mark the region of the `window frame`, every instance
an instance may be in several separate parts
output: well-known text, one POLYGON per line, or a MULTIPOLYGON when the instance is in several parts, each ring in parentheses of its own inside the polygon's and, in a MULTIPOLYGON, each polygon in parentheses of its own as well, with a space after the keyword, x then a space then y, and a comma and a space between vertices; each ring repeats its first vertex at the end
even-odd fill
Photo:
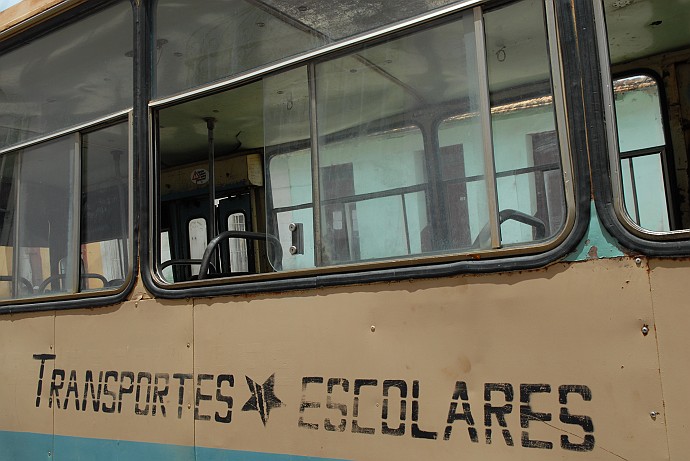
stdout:
MULTIPOLYGON (((129 221, 127 232, 127 265, 124 280, 121 286, 99 290, 0 300, 0 314, 99 307, 110 305, 124 301, 133 288, 137 279, 138 255, 138 236, 136 232, 138 215, 135 208, 138 185, 134 166, 139 162, 136 145, 136 113, 137 99, 132 87, 132 105, 128 108, 114 111, 103 116, 45 134, 33 139, 0 149, 0 155, 6 155, 28 148, 35 147, 62 137, 75 136, 76 156, 81 164, 82 135, 119 123, 126 123, 128 128, 127 140, 128 148, 127 173, 129 178, 128 182, 127 217, 129 221)), ((61 27, 77 23, 82 19, 120 2, 122 0, 97 0, 86 3, 68 1, 52 7, 22 22, 17 23, 0 33, 0 54, 14 50, 61 27)), ((122 1, 131 7, 132 22, 128 28, 134 37, 133 43, 134 49, 132 72, 134 82, 141 66, 140 55, 137 51, 138 36, 143 36, 137 17, 141 12, 141 8, 134 0, 122 1)), ((75 216, 77 224, 72 239, 78 243, 76 248, 81 248, 80 236, 81 230, 81 203, 82 185, 79 179, 79 185, 75 188, 72 200, 77 204, 75 216)), ((81 171, 77 171, 75 178, 81 178, 81 171)))
MULTIPOLYGON (((591 125, 589 129, 595 203, 598 215, 605 229, 621 244, 633 252, 660 257, 683 256, 690 255, 690 228, 666 232, 653 231, 640 227, 628 215, 623 204, 622 183, 618 172, 620 168, 615 162, 619 161, 620 155, 618 144, 617 125, 609 121, 615 120, 615 104, 613 84, 614 75, 611 70, 605 14, 602 0, 592 0, 579 5, 577 13, 582 24, 590 24, 595 33, 586 38, 580 54, 583 65, 590 66, 592 73, 586 84, 589 88, 587 106, 591 125)), ((665 139, 668 153, 670 148, 670 139, 665 108, 662 103, 660 110, 663 118, 665 139)), ((657 79, 660 97, 663 97, 663 84, 657 79)), ((654 73, 643 69, 643 73, 654 78, 654 73)), ((619 77, 630 74, 627 73, 615 76, 619 77)))
MULTIPOLYGON (((75 187, 73 195, 70 199, 73 203, 76 226, 71 239, 76 249, 80 249, 82 244, 80 240, 82 221, 82 214, 81 199, 83 191, 81 177, 81 155, 83 143, 83 136, 103 128, 122 123, 126 123, 128 128, 128 146, 129 152, 127 164, 129 190, 127 202, 128 226, 127 238, 129 242, 127 246, 127 265, 124 283, 118 287, 101 289, 96 291, 87 291, 38 296, 34 295, 23 298, 16 298, 0 300, 0 312, 31 311, 72 307, 92 307, 121 301, 132 288, 135 280, 135 262, 136 254, 134 242, 134 186, 133 176, 134 172, 133 149, 133 110, 121 111, 104 118, 61 131, 0 151, 0 155, 9 155, 27 148, 36 147, 61 138, 73 137, 75 146, 75 157, 77 161, 75 176, 75 187)), ((78 272, 79 265, 75 264, 75 271, 78 272)))
MULTIPOLYGON (((148 121, 149 139, 148 210, 146 214, 148 238, 143 243, 142 277, 148 289, 157 296, 165 298, 179 298, 290 290, 357 283, 452 275, 462 273, 478 273, 542 267, 567 255, 580 241, 587 229, 590 206, 586 157, 582 155, 584 140, 575 133, 584 132, 584 122, 580 117, 584 112, 578 93, 565 90, 580 88, 577 52, 567 47, 562 47, 561 34, 574 35, 575 25, 568 2, 564 0, 545 0, 545 25, 550 46, 548 56, 551 67, 555 109, 566 195, 566 224, 557 237, 542 245, 503 248, 493 253, 449 254, 405 260, 395 259, 371 263, 363 263, 259 274, 229 278, 181 282, 174 284, 166 283, 159 274, 156 262, 160 247, 158 232, 160 227, 158 155, 155 149, 156 115, 159 110, 204 96, 237 87, 271 74, 306 65, 347 52, 365 44, 371 44, 411 30, 422 30, 430 24, 434 26, 460 10, 470 14, 486 4, 500 6, 507 2, 464 1, 409 20, 381 28, 326 47, 175 95, 151 100, 139 112, 148 121), (567 72, 572 67, 575 73, 567 72)), ((155 54, 154 44, 146 50, 148 60, 155 54)))

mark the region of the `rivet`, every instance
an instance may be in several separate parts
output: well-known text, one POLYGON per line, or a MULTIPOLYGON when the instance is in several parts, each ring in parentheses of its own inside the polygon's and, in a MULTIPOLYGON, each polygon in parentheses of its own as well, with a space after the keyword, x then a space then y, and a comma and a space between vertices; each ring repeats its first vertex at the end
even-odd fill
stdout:
POLYGON ((375 332, 376 328, 373 324, 370 328, 371 330, 371 332, 375 332))
POLYGON ((639 258, 635 258, 635 263, 638 267, 639 266, 642 264, 642 259, 638 257, 639 258))
POLYGON ((293 255, 297 254, 298 249, 297 248, 296 246, 290 246, 289 249, 290 254, 293 255))
POLYGON ((650 330, 649 329, 648 325, 644 325, 641 330, 643 335, 646 336, 648 335, 650 330))
POLYGON ((657 416, 659 416, 659 413, 655 411, 651 411, 650 413, 650 417, 654 420, 656 420, 657 416))
POLYGON ((188 347, 186 348, 188 348, 192 347, 191 346, 190 342, 189 344, 188 342, 186 346, 188 347))
POLYGON ((50 345, 50 349, 52 350, 53 349, 53 345, 50 345))
POLYGON ((191 409, 191 404, 188 404, 187 407, 189 409, 191 409))

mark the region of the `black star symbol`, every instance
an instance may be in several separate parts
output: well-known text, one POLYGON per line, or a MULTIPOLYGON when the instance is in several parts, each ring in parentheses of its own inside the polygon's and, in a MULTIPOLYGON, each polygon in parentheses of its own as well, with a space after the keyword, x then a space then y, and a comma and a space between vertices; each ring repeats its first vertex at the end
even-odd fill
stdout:
POLYGON ((260 386, 255 383, 252 379, 246 376, 247 384, 252 395, 244 405, 241 411, 250 411, 254 410, 259 412, 264 426, 266 425, 271 409, 284 406, 281 400, 276 397, 274 393, 275 374, 273 374, 260 386))

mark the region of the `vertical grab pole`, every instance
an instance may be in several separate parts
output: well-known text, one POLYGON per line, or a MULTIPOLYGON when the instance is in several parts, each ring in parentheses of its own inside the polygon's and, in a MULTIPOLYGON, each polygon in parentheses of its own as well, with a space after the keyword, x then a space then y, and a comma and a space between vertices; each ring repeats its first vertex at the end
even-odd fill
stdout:
POLYGON ((481 122, 484 151, 484 173, 485 173, 491 235, 491 248, 496 249, 501 248, 501 241, 496 178, 495 171, 493 137, 491 123, 491 110, 489 90, 489 82, 486 51, 485 31, 481 7, 474 7, 474 14, 475 36, 477 59, 477 65, 479 76, 479 109, 481 122))
MULTIPOLYGON (((209 195, 209 220, 207 229, 208 241, 209 242, 216 236, 216 227, 215 204, 216 197, 215 192, 215 145, 214 132, 216 119, 212 117, 207 117, 203 119, 207 123, 208 137, 208 147, 209 195)), ((211 262, 215 267, 219 267, 216 264, 215 251, 211 258, 211 262)))

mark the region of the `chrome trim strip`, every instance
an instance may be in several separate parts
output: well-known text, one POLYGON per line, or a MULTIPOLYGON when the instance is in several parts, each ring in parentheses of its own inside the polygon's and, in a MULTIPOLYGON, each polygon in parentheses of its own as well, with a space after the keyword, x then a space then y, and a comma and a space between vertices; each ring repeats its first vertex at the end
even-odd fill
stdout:
POLYGON ((35 139, 27 141, 4 148, 0 148, 0 155, 13 151, 19 150, 48 141, 76 132, 79 132, 105 123, 113 119, 123 117, 132 112, 132 108, 128 108, 102 117, 97 119, 63 129, 59 131, 44 135, 35 139))

